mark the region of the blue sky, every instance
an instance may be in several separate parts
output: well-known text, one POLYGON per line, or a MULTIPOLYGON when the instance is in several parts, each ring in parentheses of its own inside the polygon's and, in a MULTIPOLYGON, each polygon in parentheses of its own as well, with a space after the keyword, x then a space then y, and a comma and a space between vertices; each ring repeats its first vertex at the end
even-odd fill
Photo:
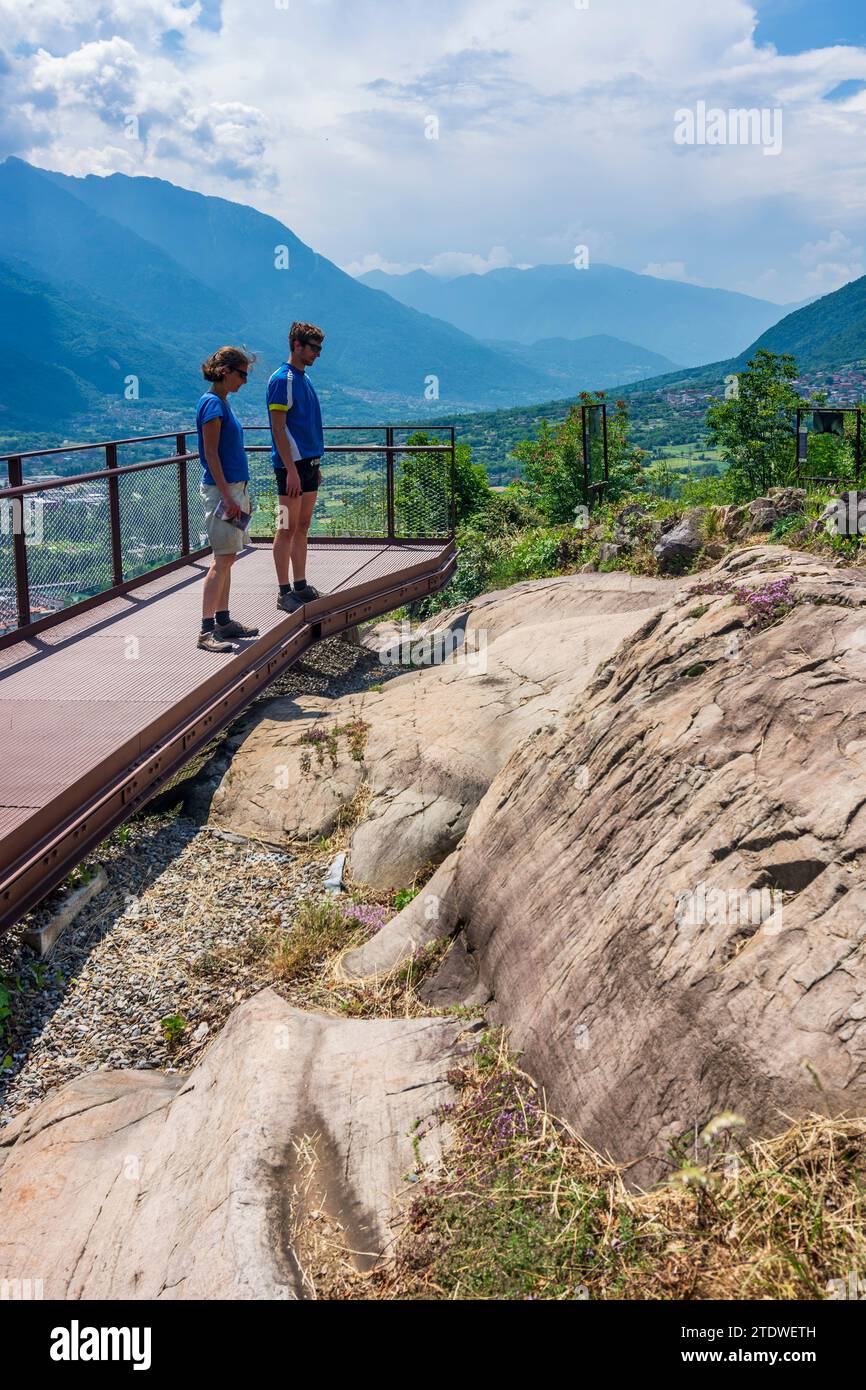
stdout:
POLYGON ((783 54, 796 54, 807 50, 841 44, 866 46, 866 6, 862 0, 767 0, 757 6, 758 24, 755 38, 760 43, 772 43, 783 54))
POLYGON ((302 239, 353 273, 375 266, 401 271, 423 266, 438 274, 571 260, 579 244, 595 259, 662 276, 736 289, 786 303, 822 293, 866 272, 866 2, 849 0, 721 0, 683 5, 683 0, 590 0, 585 9, 570 0, 252 0, 33 0, 0 0, 0 71, 5 65, 6 113, 0 121, 0 150, 73 174, 142 173, 254 205, 283 219, 302 239), (731 121, 723 145, 701 136, 679 141, 682 112, 697 122, 700 109, 723 113, 751 108, 780 123, 777 150, 757 125, 745 139, 731 121))

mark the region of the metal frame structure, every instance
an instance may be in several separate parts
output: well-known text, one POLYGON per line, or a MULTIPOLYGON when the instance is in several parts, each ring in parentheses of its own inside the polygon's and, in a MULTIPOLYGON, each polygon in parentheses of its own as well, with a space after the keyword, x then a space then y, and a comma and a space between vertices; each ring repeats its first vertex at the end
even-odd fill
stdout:
POLYGON ((863 450, 862 407, 838 406, 831 403, 821 405, 802 406, 796 410, 795 443, 798 482, 813 482, 839 484, 852 481, 852 479, 836 475, 829 476, 808 474, 803 472, 802 466, 808 462, 805 452, 801 450, 801 438, 808 440, 808 432, 802 426, 803 415, 810 415, 817 411, 825 411, 845 415, 856 414, 854 486, 858 489, 863 460, 863 450))
POLYGON ((583 461, 584 489, 588 507, 591 511, 594 503, 602 497, 609 480, 607 405, 606 401, 580 405, 583 461), (603 459, 603 478, 594 482, 591 477, 590 432, 588 411, 598 411, 601 410, 603 459))
MULTIPOLYGON (((187 465, 200 459, 198 453, 187 451, 187 439, 192 430, 16 453, 0 457, 7 467, 8 486, 0 489, 0 503, 22 501, 26 496, 89 482, 106 481, 108 491, 112 584, 100 593, 36 620, 32 619, 26 536, 20 526, 12 528, 18 627, 0 636, 0 649, 25 636, 31 636, 105 600, 127 592, 194 559, 207 555, 209 547, 190 549, 187 465), (162 467, 177 468, 180 552, 177 558, 127 580, 123 575, 119 481, 122 476, 162 467), (23 462, 89 450, 103 450, 106 467, 64 478, 24 483, 23 462), (175 454, 124 466, 118 463, 118 447, 138 445, 174 438, 175 454)), ((332 432, 385 431, 385 444, 326 444, 326 454, 384 453, 386 461, 386 528, 383 533, 341 537, 316 536, 316 542, 377 541, 407 544, 452 538, 456 528, 456 451, 455 426, 415 425, 376 426, 356 425, 325 427, 332 432), (450 456, 449 529, 443 537, 403 537, 395 530, 395 461, 398 454, 446 453, 450 456), (395 443, 396 432, 422 429, 448 431, 449 444, 409 445, 395 443)), ((247 446, 247 453, 270 453, 270 444, 247 446)), ((269 425, 244 426, 245 431, 269 431, 269 425)))

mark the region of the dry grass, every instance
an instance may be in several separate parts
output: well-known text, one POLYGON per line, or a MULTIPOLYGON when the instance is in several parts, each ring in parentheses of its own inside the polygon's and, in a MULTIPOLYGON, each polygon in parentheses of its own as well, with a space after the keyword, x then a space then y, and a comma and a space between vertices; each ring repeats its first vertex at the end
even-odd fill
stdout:
POLYGON ((462 1094, 448 1116, 455 1139, 440 1173, 423 1175, 391 1259, 369 1276, 351 1275, 344 1261, 340 1276, 320 1296, 387 1299, 618 1299, 622 1300, 817 1299, 828 1298, 832 1280, 847 1282, 866 1271, 866 1121, 811 1116, 772 1140, 739 1145, 727 1126, 707 1146, 704 1164, 680 1164, 666 1181, 647 1194, 628 1191, 625 1173, 601 1157, 549 1113, 542 1094, 509 1056, 503 1042, 488 1037, 473 1063, 449 1075, 462 1094))

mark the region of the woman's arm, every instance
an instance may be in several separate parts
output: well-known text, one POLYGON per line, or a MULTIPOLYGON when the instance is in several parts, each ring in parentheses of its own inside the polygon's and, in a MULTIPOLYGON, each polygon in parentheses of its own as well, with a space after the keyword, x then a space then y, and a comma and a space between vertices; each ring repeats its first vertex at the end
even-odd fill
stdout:
POLYGON ((207 466, 219 491, 226 509, 227 519, 241 513, 241 508, 233 498, 223 472, 218 450, 221 428, 221 418, 217 416, 204 423, 202 431, 207 466))

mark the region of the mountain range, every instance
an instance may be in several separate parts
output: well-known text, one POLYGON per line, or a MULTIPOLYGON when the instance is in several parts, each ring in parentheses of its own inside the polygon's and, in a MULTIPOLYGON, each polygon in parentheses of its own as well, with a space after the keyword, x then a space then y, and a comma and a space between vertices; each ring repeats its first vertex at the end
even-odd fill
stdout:
POLYGON ((264 380, 286 355, 286 330, 294 317, 310 319, 326 327, 325 352, 314 372, 328 421, 416 420, 528 406, 570 397, 579 391, 717 377, 745 360, 756 344, 796 352, 804 368, 866 358, 866 278, 777 320, 783 309, 764 301, 598 265, 580 273, 573 266, 543 266, 442 280, 418 270, 407 276, 368 275, 355 279, 305 244, 285 224, 252 208, 150 178, 66 176, 10 158, 0 165, 3 238, 0 247, 0 332, 6 368, 0 379, 0 435, 20 448, 22 435, 50 444, 71 433, 86 439, 186 426, 203 386, 199 364, 222 343, 242 343, 259 358, 249 386, 236 400, 245 420, 262 421, 264 380), (130 377, 137 381, 137 399, 125 399, 130 377), (702 354, 713 359, 710 366, 687 365, 702 354))
POLYGON ((423 414, 449 407, 473 408, 480 401, 503 405, 550 395, 551 380, 529 367, 517 379, 509 360, 446 323, 429 318, 361 284, 304 244, 285 225, 248 207, 190 192, 160 180, 122 176, 76 178, 43 171, 12 157, 0 165, 0 202, 3 224, 0 300, 6 347, 14 353, 0 393, 0 431, 69 426, 69 414, 32 406, 18 391, 17 378, 63 371, 67 387, 63 405, 93 400, 92 389, 104 394, 106 410, 124 407, 130 416, 149 401, 191 409, 201 388, 200 362, 223 343, 241 343, 258 354, 259 395, 245 391, 238 405, 247 418, 263 418, 265 379, 286 356, 287 326, 298 317, 322 323, 327 329, 326 351, 315 371, 322 400, 343 420, 423 414), (34 294, 44 299, 51 330, 35 356, 14 345, 27 339, 26 312, 34 294), (94 381, 88 373, 98 357, 118 363, 111 386, 94 381), (124 403, 124 381, 130 373, 139 379, 140 401, 124 403), (438 378, 438 401, 424 397, 432 378, 438 378), (86 304, 94 306, 88 326, 86 304))
MULTIPOLYGON (((501 314, 478 336, 346 274, 274 218, 223 198, 208 197, 153 178, 66 176, 9 157, 0 167, 3 237, 0 253, 0 329, 7 365, 0 391, 0 433, 69 431, 133 433, 191 408, 201 388, 200 363, 217 345, 239 342, 258 354, 257 370, 237 404, 247 420, 262 420, 264 380, 286 355, 286 328, 296 316, 324 324, 327 345, 315 377, 327 414, 348 423, 396 416, 411 418, 537 402, 590 387, 605 388, 669 369, 688 356, 661 350, 644 324, 644 337, 620 332, 614 301, 607 322, 586 319, 566 334, 542 331, 548 320, 538 316, 539 332, 527 343, 519 320, 501 314), (125 386, 131 376, 137 380, 138 399, 126 400, 125 386), (50 405, 42 384, 51 380, 50 405)), ((720 331, 729 332, 730 299, 759 307, 764 328, 774 307, 719 291, 700 291, 720 307, 720 331)), ((651 284, 653 293, 677 303, 695 287, 631 276, 651 284)), ((538 267, 541 280, 548 272, 576 274, 570 268, 538 267)), ((749 340, 746 318, 737 345, 749 340)), ((527 288, 541 281, 527 271, 527 288)), ((657 297, 656 320, 664 319, 657 297)))
POLYGON ((733 355, 785 315, 793 306, 783 306, 737 293, 641 274, 595 262, 583 270, 571 265, 539 265, 528 269, 504 268, 446 279, 419 270, 396 276, 375 269, 360 277, 367 286, 385 291, 404 304, 447 321, 479 339, 507 339, 529 345, 548 338, 580 339, 607 333, 689 366, 733 355))

